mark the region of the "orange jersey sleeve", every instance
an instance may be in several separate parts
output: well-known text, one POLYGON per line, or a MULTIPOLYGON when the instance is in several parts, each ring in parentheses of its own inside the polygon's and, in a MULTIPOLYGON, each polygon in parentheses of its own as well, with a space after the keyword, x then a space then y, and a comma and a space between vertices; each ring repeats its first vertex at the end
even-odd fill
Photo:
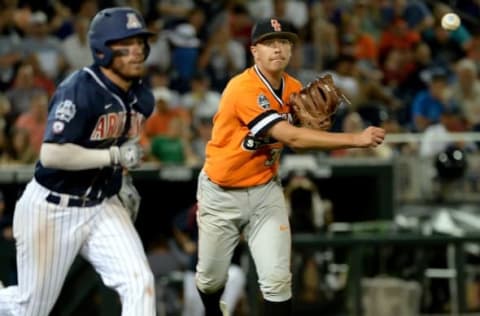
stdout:
POLYGON ((281 120, 292 121, 289 107, 287 103, 290 94, 301 89, 301 83, 286 73, 283 78, 283 89, 280 97, 276 95, 268 82, 255 66, 253 66, 231 79, 223 92, 218 110, 213 119, 214 123, 211 140, 207 143, 204 170, 210 179, 217 184, 226 187, 247 187, 267 183, 278 171, 280 154, 284 145, 271 138, 266 136, 266 131, 281 120))

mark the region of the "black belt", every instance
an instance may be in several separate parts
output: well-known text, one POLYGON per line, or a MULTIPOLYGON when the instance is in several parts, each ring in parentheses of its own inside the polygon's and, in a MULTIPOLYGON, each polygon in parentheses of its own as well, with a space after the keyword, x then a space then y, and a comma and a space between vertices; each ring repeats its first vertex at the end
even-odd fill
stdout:
MULTIPOLYGON (((93 200, 88 198, 82 199, 84 198, 79 198, 69 197, 68 199, 67 206, 70 207, 91 207, 99 204, 103 201, 100 199, 93 200)), ((60 204, 61 198, 59 195, 55 195, 51 193, 46 197, 46 201, 58 205, 60 204)))

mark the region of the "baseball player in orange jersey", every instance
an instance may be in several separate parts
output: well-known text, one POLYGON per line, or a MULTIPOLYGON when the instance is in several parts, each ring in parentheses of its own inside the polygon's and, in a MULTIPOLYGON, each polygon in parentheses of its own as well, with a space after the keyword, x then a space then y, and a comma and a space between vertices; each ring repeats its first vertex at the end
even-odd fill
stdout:
POLYGON ((232 254, 243 231, 254 261, 259 279, 259 284, 264 300, 264 315, 291 315, 291 274, 290 270, 291 236, 288 215, 282 187, 277 175, 280 154, 285 144, 293 149, 333 149, 353 147, 376 147, 384 141, 385 131, 377 127, 369 127, 359 133, 333 133, 296 126, 292 124, 292 116, 287 101, 290 94, 301 89, 301 83, 284 72, 292 55, 292 46, 298 38, 286 22, 274 18, 258 21, 252 30, 251 51, 255 64, 230 80, 223 92, 218 110, 214 117, 212 136, 206 147, 206 160, 198 179, 197 197, 199 205, 197 217, 199 229, 199 254, 196 270, 196 284, 205 307, 207 316, 222 316, 220 299, 226 280, 232 254))

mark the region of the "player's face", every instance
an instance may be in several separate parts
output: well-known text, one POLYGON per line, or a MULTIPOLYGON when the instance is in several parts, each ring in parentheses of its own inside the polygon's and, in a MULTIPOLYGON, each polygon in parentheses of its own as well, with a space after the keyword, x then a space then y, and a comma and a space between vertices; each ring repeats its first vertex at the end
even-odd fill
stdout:
POLYGON ((267 72, 274 73, 283 72, 287 66, 290 60, 292 53, 292 44, 289 40, 280 38, 274 38, 262 41, 251 47, 251 51, 254 57, 255 62, 262 70, 267 72))
POLYGON ((114 57, 111 66, 112 71, 116 73, 119 76, 126 80, 133 80, 142 77, 145 73, 146 68, 144 63, 146 51, 146 45, 144 37, 140 36, 136 36, 115 42, 110 45, 111 48, 114 52, 114 57))

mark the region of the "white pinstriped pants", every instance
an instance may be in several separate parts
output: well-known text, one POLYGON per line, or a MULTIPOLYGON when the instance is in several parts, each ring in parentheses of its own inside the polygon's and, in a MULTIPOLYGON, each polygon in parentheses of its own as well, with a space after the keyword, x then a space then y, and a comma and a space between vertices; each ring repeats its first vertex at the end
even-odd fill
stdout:
POLYGON ((139 237, 127 212, 116 197, 110 198, 93 207, 67 207, 50 203, 44 199, 51 192, 32 179, 27 186, 15 209, 13 228, 16 241, 17 255, 18 285, 0 290, 0 316, 47 316, 57 299, 69 270, 78 253, 93 265, 106 285, 116 290, 122 301, 122 316, 155 316, 154 280, 139 237))

